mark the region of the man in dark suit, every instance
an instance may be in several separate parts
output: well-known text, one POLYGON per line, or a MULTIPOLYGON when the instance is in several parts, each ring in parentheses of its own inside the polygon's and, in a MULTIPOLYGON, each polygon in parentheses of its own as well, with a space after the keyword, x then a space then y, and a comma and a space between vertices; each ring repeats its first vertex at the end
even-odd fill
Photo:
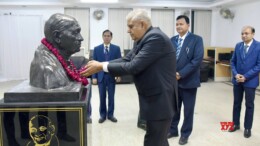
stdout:
MULTIPOLYGON (((203 45, 203 41, 201 37, 192 33, 188 31, 189 29, 189 18, 184 15, 179 15, 176 20, 176 29, 179 34, 171 38, 172 44, 177 48, 176 51, 177 68, 176 69, 176 77, 178 81, 178 106, 181 108, 182 103, 184 106, 184 120, 183 124, 181 128, 181 136, 179 140, 179 144, 183 145, 187 143, 193 128, 193 120, 194 110, 196 98, 197 89, 200 85, 200 65, 203 59, 204 49, 203 45)), ((179 136, 178 130, 178 126, 180 119, 180 111, 176 114, 175 114, 172 120, 171 127, 168 134, 168 138, 175 137, 179 136)))
MULTIPOLYGON (((106 72, 102 71, 98 73, 93 75, 93 79, 92 80, 93 84, 98 84, 100 99, 100 105, 99 109, 100 115, 99 123, 103 123, 106 119, 107 118, 113 122, 117 122, 117 120, 114 116, 114 102, 115 86, 116 80, 120 81, 119 77, 116 77, 106 72), (106 103, 106 93, 108 90, 108 108, 107 110, 106 103)), ((113 35, 111 31, 110 30, 107 30, 103 31, 102 36, 104 42, 100 45, 95 47, 94 50, 93 55, 93 59, 100 62, 113 60, 116 59, 121 58, 121 56, 120 47, 113 44, 111 44, 112 37, 113 35)))
POLYGON ((234 100, 233 107, 233 118, 234 126, 228 132, 233 132, 240 129, 240 120, 241 104, 243 99, 243 95, 245 92, 245 103, 246 107, 244 125, 245 130, 244 131, 244 137, 248 139, 251 135, 251 130, 253 122, 254 106, 255 92, 256 88, 259 84, 260 59, 260 47, 259 42, 253 39, 255 33, 255 29, 250 26, 246 26, 242 28, 241 37, 243 41, 236 44, 235 51, 231 60, 231 65, 233 77, 232 79, 233 87, 234 100))
POLYGON ((167 139, 167 134, 171 121, 171 119, 177 109, 176 100, 176 93, 177 89, 176 84, 176 65, 175 50, 172 45, 169 38, 158 28, 153 28, 151 24, 151 20, 146 11, 141 9, 137 9, 129 13, 126 18, 127 18, 128 32, 133 40, 135 40, 134 47, 125 57, 109 62, 101 62, 91 61, 87 66, 87 70, 81 73, 84 75, 89 75, 103 70, 117 76, 129 74, 133 74, 134 81, 139 97, 140 117, 147 121, 147 128, 144 141, 144 146, 169 146, 167 139))

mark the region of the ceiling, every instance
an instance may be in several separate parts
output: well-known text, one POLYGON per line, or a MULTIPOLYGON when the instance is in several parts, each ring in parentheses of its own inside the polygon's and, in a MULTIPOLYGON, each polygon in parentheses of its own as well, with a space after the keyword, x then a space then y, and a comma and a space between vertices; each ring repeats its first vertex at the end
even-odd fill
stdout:
POLYGON ((52 6, 71 7, 107 7, 120 8, 141 7, 162 8, 183 8, 202 9, 212 9, 218 7, 225 7, 229 6, 243 3, 251 1, 258 1, 256 0, 117 0, 120 2, 114 3, 83 3, 79 1, 81 0, 0 0, 0 7, 30 7, 39 6, 44 7, 44 6, 48 7, 52 6))

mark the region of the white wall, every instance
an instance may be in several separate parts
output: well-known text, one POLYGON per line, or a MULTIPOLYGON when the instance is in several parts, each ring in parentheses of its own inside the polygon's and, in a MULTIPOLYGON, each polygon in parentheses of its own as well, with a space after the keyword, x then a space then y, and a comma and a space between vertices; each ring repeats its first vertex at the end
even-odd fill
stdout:
POLYGON ((22 15, 20 14, 27 15, 41 15, 43 16, 43 20, 46 21, 52 14, 57 13, 64 13, 64 8, 62 7, 52 8, 54 7, 50 8, 25 8, 27 7, 23 8, 22 7, 20 8, 1 8, 0 13, 0 15, 2 15, 6 13, 6 14, 10 14, 11 13, 13 15, 22 15))
POLYGON ((101 44, 102 42, 103 44, 102 33, 102 32, 107 29, 108 29, 108 8, 90 8, 90 39, 89 43, 90 49, 94 49, 94 47, 101 44), (104 12, 104 17, 100 20, 96 20, 93 16, 93 12, 97 9, 102 9, 104 12))
POLYGON ((54 13, 64 13, 64 8, 53 8, 47 9, 37 8, 18 8, 14 9, 0 9, 0 28, 1 32, 0 39, 1 37, 0 44, 0 81, 4 80, 27 79, 29 76, 29 70, 30 64, 33 58, 34 53, 41 40, 44 36, 43 33, 43 29, 45 21, 54 13))
POLYGON ((211 46, 231 47, 235 47, 236 43, 241 41, 241 28, 246 25, 250 25, 254 27, 256 31, 255 35, 255 39, 260 41, 260 20, 259 16, 260 12, 259 5, 260 7, 260 1, 257 2, 245 3, 246 4, 230 7, 230 10, 234 12, 235 14, 233 21, 229 19, 225 19, 221 17, 219 13, 219 8, 218 10, 214 10, 212 14, 212 31, 211 46))
MULTIPOLYGON (((222 18, 219 14, 219 9, 213 10, 212 13, 212 27, 211 46, 234 47, 237 42, 241 41, 241 28, 245 25, 252 25, 256 30, 255 39, 260 41, 260 19, 257 17, 260 13, 259 5, 260 7, 260 1, 257 1, 231 7, 229 8, 235 13, 235 17, 233 20, 229 20, 222 18)), ((90 8, 90 43, 89 45, 91 50, 98 45, 102 43, 102 32, 108 28, 108 8, 90 8), (104 18, 100 20, 95 20, 93 16, 93 12, 97 9, 102 9, 104 12, 104 18)), ((44 23, 52 14, 57 13, 64 13, 64 7, 52 7, 47 9, 45 8, 30 8, 1 8, 0 15, 8 14, 12 13, 12 15, 41 15, 43 19, 42 28, 44 27, 44 23)), ((182 13, 181 9, 176 9, 175 14, 177 16, 182 13)), ((39 44, 39 42, 35 42, 33 43, 39 44)), ((42 38, 43 36, 43 29, 42 30, 42 38)), ((0 81, 1 79, 1 74, 0 75, 0 81)), ((12 40, 9 41, 12 43, 12 40)), ((0 72, 1 73, 1 67, 0 72)))

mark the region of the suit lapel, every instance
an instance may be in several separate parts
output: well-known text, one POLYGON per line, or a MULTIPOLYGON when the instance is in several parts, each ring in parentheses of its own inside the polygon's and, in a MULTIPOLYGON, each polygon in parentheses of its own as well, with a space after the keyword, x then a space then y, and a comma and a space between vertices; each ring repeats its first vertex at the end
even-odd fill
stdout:
POLYGON ((247 58, 249 55, 250 57, 250 55, 253 51, 256 46, 256 44, 254 40, 249 48, 247 53, 246 54, 245 58, 247 58))
MULTIPOLYGON (((180 53, 177 61, 181 60, 179 59, 185 54, 182 54, 186 52, 184 51, 188 51, 186 49, 190 41, 191 41, 192 35, 193 34, 189 33, 184 40, 183 44, 182 45, 180 53)), ((188 52, 187 53, 188 55, 188 52)))
POLYGON ((103 58, 101 59, 105 61, 104 47, 104 45, 101 45, 99 49, 99 53, 101 56, 99 57, 103 58))
POLYGON ((191 43, 192 35, 193 34, 189 34, 185 39, 182 46, 181 52, 187 51, 186 50, 186 49, 188 45, 190 41, 191 43), (184 48, 185 48, 185 49, 184 50, 184 48))
POLYGON ((180 37, 176 36, 175 36, 172 41, 174 42, 172 42, 175 49, 176 47, 177 49, 178 39, 180 37))
POLYGON ((239 49, 241 59, 244 60, 244 55, 243 57, 244 52, 243 51, 244 47, 244 43, 241 43, 239 49))
POLYGON ((109 53, 108 52, 109 58, 109 60, 112 60, 111 57, 112 59, 112 56, 114 49, 112 45, 113 44, 110 44, 109 53))

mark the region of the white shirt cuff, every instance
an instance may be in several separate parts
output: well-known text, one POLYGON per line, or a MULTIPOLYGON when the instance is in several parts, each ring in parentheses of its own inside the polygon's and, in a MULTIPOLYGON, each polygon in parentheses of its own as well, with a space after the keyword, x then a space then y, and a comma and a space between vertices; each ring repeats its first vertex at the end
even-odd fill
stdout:
POLYGON ((108 66, 109 62, 102 62, 103 66, 103 70, 104 72, 108 72, 108 66))

